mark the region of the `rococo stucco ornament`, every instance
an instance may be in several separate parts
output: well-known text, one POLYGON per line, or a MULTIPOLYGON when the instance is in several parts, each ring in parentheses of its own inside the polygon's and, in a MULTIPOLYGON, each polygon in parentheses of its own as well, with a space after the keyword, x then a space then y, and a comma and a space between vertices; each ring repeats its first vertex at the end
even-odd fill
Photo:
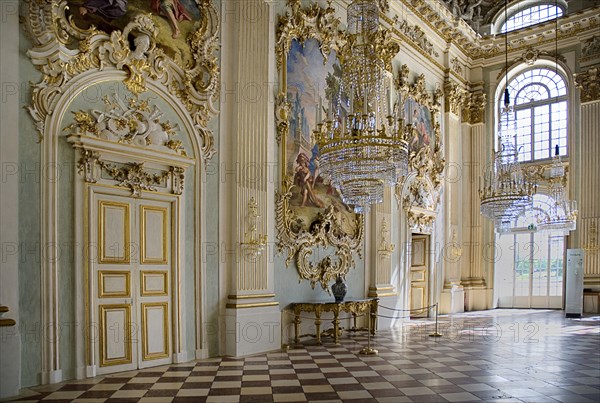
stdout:
POLYGON ((186 153, 181 141, 172 138, 180 129, 178 125, 162 119, 163 113, 154 105, 150 105, 149 101, 136 98, 120 99, 115 93, 111 97, 107 96, 103 97, 104 110, 78 111, 73 113, 75 122, 63 128, 79 135, 90 136, 109 141, 172 152, 186 157, 186 153))
POLYGON ((328 8, 323 8, 315 3, 305 8, 302 7, 301 0, 287 0, 287 4, 291 11, 280 17, 277 27, 277 41, 275 46, 277 65, 280 71, 294 39, 303 42, 309 39, 316 39, 321 45, 321 51, 326 61, 332 49, 338 53, 345 43, 345 38, 339 30, 340 20, 335 17, 335 10, 329 1, 328 8))
MULTIPOLYGON (((410 97, 420 104, 426 106, 431 112, 433 131, 432 135, 434 139, 433 144, 421 147, 417 150, 411 152, 409 156, 409 173, 402 185, 396 186, 395 191, 398 208, 402 207, 407 215, 409 226, 413 231, 424 233, 430 233, 437 213, 442 187, 442 176, 444 171, 445 161, 441 139, 442 137, 440 125, 436 120, 441 108, 441 101, 444 94, 438 85, 431 95, 427 90, 424 75, 419 75, 413 84, 408 80, 409 70, 405 64, 399 70, 395 83, 395 87, 403 99, 410 97)), ((407 124, 407 130, 413 131, 418 129, 407 124)))
MULTIPOLYGON (((279 18, 276 37, 276 47, 277 65, 281 75, 281 84, 275 107, 275 118, 277 133, 277 140, 282 151, 281 189, 276 196, 276 223, 278 234, 278 252, 287 251, 286 266, 294 261, 301 281, 307 279, 313 288, 319 283, 323 289, 329 291, 329 284, 338 277, 345 278, 350 268, 355 266, 353 253, 361 254, 364 220, 362 215, 348 214, 332 204, 319 206, 320 211, 311 217, 299 213, 298 207, 291 204, 293 193, 298 191, 298 186, 287 170, 288 139, 292 115, 292 106, 287 98, 288 92, 286 77, 287 60, 293 41, 297 41, 304 45, 308 40, 315 39, 318 43, 318 50, 326 62, 331 52, 335 51, 339 60, 343 61, 344 49, 347 49, 347 36, 339 30, 340 20, 335 17, 335 11, 330 2, 325 8, 314 3, 303 8, 300 0, 287 0, 288 12, 279 18), (334 251, 324 258, 315 258, 314 253, 317 247, 334 251)), ((378 42, 383 53, 387 50, 383 46, 389 42, 389 38, 381 37, 378 42)))
POLYGON ((31 61, 43 74, 41 81, 33 85, 32 103, 29 109, 42 140, 46 134, 46 117, 50 115, 58 102, 64 94, 75 89, 71 87, 77 81, 77 86, 88 85, 94 82, 94 73, 121 71, 125 73, 123 84, 135 97, 147 90, 150 81, 155 86, 161 86, 185 107, 194 121, 195 135, 201 139, 201 150, 206 162, 215 154, 213 135, 208 128, 208 122, 217 112, 220 75, 217 58, 214 53, 218 43, 219 19, 211 0, 196 0, 201 19, 195 23, 194 30, 185 40, 194 60, 185 65, 167 55, 157 41, 158 29, 149 14, 132 13, 130 20, 122 30, 115 29, 109 34, 92 25, 85 30, 77 26, 67 0, 28 0, 25 15, 25 26, 34 45, 28 52, 31 61))
POLYGON ((333 206, 328 206, 309 226, 309 230, 305 229, 306 225, 300 220, 289 207, 289 201, 291 197, 292 181, 290 177, 284 181, 285 191, 277 194, 276 211, 276 224, 278 232, 278 251, 287 250, 286 266, 294 260, 301 279, 309 280, 313 289, 318 282, 323 289, 329 291, 329 284, 339 276, 344 279, 350 268, 356 266, 351 252, 357 252, 360 257, 364 223, 362 215, 358 215, 355 225, 356 232, 352 234, 347 234, 343 231, 338 213, 333 206), (315 247, 334 247, 337 261, 333 261, 329 255, 317 263, 309 261, 315 247))

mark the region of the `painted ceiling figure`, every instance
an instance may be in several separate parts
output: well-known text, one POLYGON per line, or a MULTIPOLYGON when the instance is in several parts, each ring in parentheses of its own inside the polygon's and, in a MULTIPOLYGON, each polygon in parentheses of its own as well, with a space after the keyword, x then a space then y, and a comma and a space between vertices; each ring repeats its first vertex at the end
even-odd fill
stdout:
POLYGON ((85 0, 79 10, 81 15, 83 16, 89 13, 99 15, 107 19, 115 19, 121 17, 127 13, 127 0, 85 0))

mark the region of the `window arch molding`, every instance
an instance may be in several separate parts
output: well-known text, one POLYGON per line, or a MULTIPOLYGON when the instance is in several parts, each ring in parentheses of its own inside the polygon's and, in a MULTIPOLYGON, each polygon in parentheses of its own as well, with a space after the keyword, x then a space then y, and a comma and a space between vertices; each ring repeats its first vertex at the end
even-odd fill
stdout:
MULTIPOLYGON (((567 123, 566 132, 566 145, 568 150, 567 157, 571 154, 572 146, 572 136, 574 124, 572 111, 572 107, 574 99, 574 91, 570 90, 574 85, 570 71, 564 63, 553 58, 545 56, 539 56, 541 57, 532 64, 520 63, 509 68, 508 73, 504 72, 500 72, 498 76, 498 84, 494 92, 494 101, 495 101, 493 113, 494 119, 493 135, 494 143, 494 150, 497 146, 498 126, 500 122, 500 113, 503 106, 503 99, 504 93, 507 83, 509 84, 516 78, 530 70, 541 69, 546 69, 553 73, 557 73, 560 78, 564 81, 566 88, 566 95, 560 96, 561 100, 566 100, 567 123)), ((514 106, 517 94, 510 92, 511 105, 514 106)), ((532 153, 532 158, 524 160, 524 162, 530 161, 535 162, 545 158, 534 158, 532 153)))
MULTIPOLYGON (((508 73, 501 71, 497 77, 498 84, 494 94, 494 100, 501 101, 503 96, 507 81, 510 82, 523 73, 529 70, 538 69, 546 69, 557 72, 565 82, 567 86, 572 88, 573 83, 570 78, 572 75, 569 68, 560 59, 557 64, 556 58, 549 57, 541 54, 538 59, 532 64, 524 63, 519 63, 512 66, 509 66, 508 73)), ((514 94, 510 94, 512 102, 514 94)))
MULTIPOLYGON (((566 13, 568 5, 566 0, 546 0, 542 1, 538 0, 521 0, 508 5, 507 14, 506 12, 507 19, 505 16, 504 7, 502 7, 497 11, 493 17, 490 32, 492 34, 502 34, 501 31, 502 25, 509 19, 519 12, 534 6, 538 6, 549 5, 556 6, 562 10, 564 16, 566 13)), ((537 24, 533 24, 532 26, 537 24)))

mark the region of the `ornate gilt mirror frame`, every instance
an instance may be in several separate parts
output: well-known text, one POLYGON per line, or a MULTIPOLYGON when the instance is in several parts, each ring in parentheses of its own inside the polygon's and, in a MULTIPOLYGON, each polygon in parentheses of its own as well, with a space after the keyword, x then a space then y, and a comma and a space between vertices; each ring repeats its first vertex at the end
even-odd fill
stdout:
MULTIPOLYGON (((356 251, 360 256, 363 237, 364 220, 362 215, 354 214, 344 205, 331 187, 324 193, 319 193, 316 187, 318 176, 309 174, 309 162, 319 164, 311 131, 303 126, 304 146, 299 142, 288 142, 291 132, 300 118, 292 115, 298 111, 299 92, 296 92, 296 105, 292 105, 288 84, 288 58, 293 47, 300 49, 312 48, 314 57, 322 58, 324 67, 334 51, 337 58, 345 43, 344 34, 338 28, 340 23, 330 2, 326 8, 313 4, 303 8, 300 0, 287 0, 289 11, 279 18, 277 29, 276 56, 281 82, 275 108, 277 129, 277 139, 281 152, 281 188, 276 197, 276 222, 278 233, 278 252, 287 251, 286 267, 294 260, 301 280, 309 280, 312 288, 318 283, 329 292, 329 284, 338 276, 344 277, 355 264, 352 252, 356 251), (335 257, 329 256, 315 262, 313 251, 318 247, 335 249, 335 257)), ((315 101, 313 121, 317 121, 324 108, 319 94, 319 101, 315 101)), ((323 189, 326 184, 318 184, 323 189)))
POLYGON ((83 10, 85 3, 65 0, 28 0, 25 13, 25 25, 34 46, 27 53, 33 63, 43 74, 42 81, 33 85, 32 103, 29 110, 36 124, 41 141, 46 134, 45 122, 65 90, 76 79, 94 71, 119 70, 125 73, 126 77, 123 81, 127 89, 136 97, 147 90, 147 79, 161 84, 184 105, 194 119, 196 134, 201 140, 201 151, 206 163, 216 152, 212 133, 207 126, 209 121, 218 111, 217 106, 220 84, 218 61, 214 53, 218 45, 219 17, 211 0, 195 0, 195 15, 188 10, 188 29, 178 36, 174 33, 160 31, 158 26, 167 27, 167 17, 154 15, 149 2, 143 3, 124 2, 125 6, 113 12, 122 14, 113 20, 106 17, 93 19, 93 14, 102 14, 94 9, 83 10), (107 22, 110 32, 103 31, 93 23, 107 22), (80 24, 84 18, 90 18, 89 24, 83 29, 80 24))
MULTIPOLYGON (((395 193, 398 206, 406 210, 409 227, 420 233, 430 233, 435 220, 440 199, 445 160, 443 155, 440 124, 436 120, 440 112, 443 93, 441 89, 436 88, 432 95, 427 92, 425 81, 425 76, 421 73, 412 84, 408 81, 409 70, 406 65, 402 65, 395 81, 395 88, 404 102, 412 99, 417 105, 427 108, 431 116, 431 122, 430 134, 434 142, 411 149, 409 156, 409 174, 403 183, 395 188, 395 193)), ((419 128, 415 123, 407 127, 409 139, 420 137, 419 128)))

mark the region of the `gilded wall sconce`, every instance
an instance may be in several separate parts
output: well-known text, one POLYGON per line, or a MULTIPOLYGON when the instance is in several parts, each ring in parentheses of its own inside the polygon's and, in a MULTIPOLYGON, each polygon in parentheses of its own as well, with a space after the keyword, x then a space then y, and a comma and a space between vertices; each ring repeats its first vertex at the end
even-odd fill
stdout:
POLYGON ((463 249, 457 241, 457 236, 456 231, 457 230, 453 229, 450 241, 448 245, 448 251, 452 260, 456 260, 460 258, 462 256, 463 250, 463 249))
POLYGON ((395 245, 389 242, 390 230, 389 232, 387 221, 384 217, 381 224, 380 235, 381 240, 378 248, 378 252, 381 256, 385 258, 389 258, 395 249, 395 245))
POLYGON ((248 255, 254 258, 258 257, 263 251, 267 242, 267 235, 259 234, 258 231, 258 225, 261 217, 258 213, 258 206, 255 198, 251 197, 247 207, 248 211, 246 217, 246 221, 248 228, 244 237, 244 241, 241 245, 248 255))
POLYGON ((598 231, 596 223, 593 220, 590 227, 589 236, 589 241, 585 244, 583 248, 587 254, 595 255, 600 250, 600 246, 598 243, 598 231))

